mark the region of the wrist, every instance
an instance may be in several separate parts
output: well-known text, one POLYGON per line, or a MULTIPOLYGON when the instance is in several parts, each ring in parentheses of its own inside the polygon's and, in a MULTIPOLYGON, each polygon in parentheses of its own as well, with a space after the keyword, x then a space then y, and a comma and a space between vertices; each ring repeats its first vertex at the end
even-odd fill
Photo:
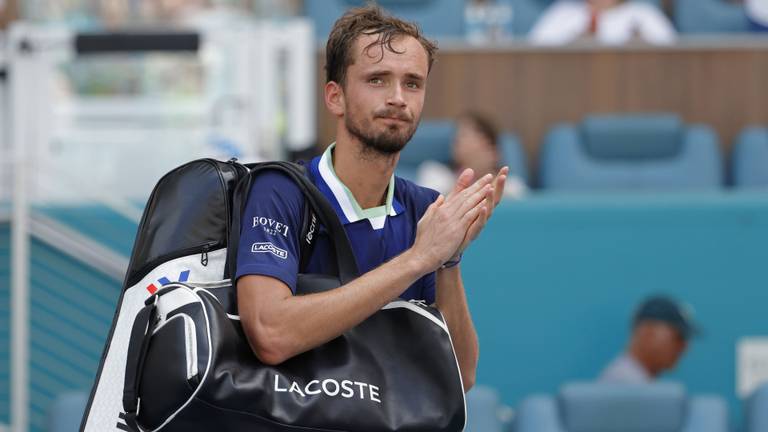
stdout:
POLYGON ((458 252, 447 261, 443 263, 440 267, 440 269, 448 269, 456 266, 460 263, 462 256, 462 252, 458 252))
POLYGON ((438 264, 432 265, 428 259, 412 248, 405 251, 400 257, 402 260, 402 264, 411 272, 415 275, 417 279, 435 270, 440 265, 438 264))

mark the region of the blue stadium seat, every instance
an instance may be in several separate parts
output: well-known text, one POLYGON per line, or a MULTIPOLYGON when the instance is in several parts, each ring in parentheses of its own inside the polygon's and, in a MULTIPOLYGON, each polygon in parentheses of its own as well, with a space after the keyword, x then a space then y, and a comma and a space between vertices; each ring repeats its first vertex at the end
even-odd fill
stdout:
POLYGON ((764 188, 768 187, 768 128, 755 127, 751 127, 744 130, 737 139, 733 150, 732 159, 732 173, 734 186, 741 188, 764 188))
POLYGON ((48 413, 46 432, 75 432, 79 431, 82 418, 87 404, 88 396, 85 392, 67 392, 59 395, 53 403, 48 413))
POLYGON ((544 189, 589 191, 608 190, 685 190, 716 189, 723 185, 722 161, 717 137, 711 128, 703 125, 686 125, 674 114, 636 114, 632 115, 590 115, 579 125, 561 124, 552 128, 546 136, 541 149, 540 164, 541 185, 544 189))
POLYGON ((746 405, 745 432, 768 432, 768 383, 765 383, 757 388, 748 399, 746 405))
POLYGON ((504 432, 505 428, 505 424, 499 414, 503 406, 500 401, 497 391, 487 386, 476 385, 466 394, 467 412, 467 422, 465 432, 504 432))
POLYGON ((750 23, 742 5, 731 3, 725 0, 675 0, 674 18, 678 31, 682 33, 712 33, 735 32, 748 32, 750 28, 750 23))
POLYGON ((722 398, 713 396, 687 397, 682 386, 669 382, 646 385, 610 384, 598 383, 572 383, 564 386, 557 397, 539 395, 526 398, 521 404, 516 417, 516 432, 601 432, 614 431, 637 432, 727 432, 729 427, 726 404, 722 398))
MULTIPOLYGON (((391 13, 407 20, 417 22, 428 37, 436 38, 445 37, 464 37, 464 0, 378 0, 378 4, 391 13)), ((325 41, 334 23, 349 8, 365 5, 367 1, 361 0, 304 0, 305 15, 313 20, 318 41, 325 41)))
POLYGON ((513 12, 512 27, 512 33, 517 36, 524 36, 528 34, 539 18, 539 16, 556 0, 506 0, 512 7, 513 12))
MULTIPOLYGON (((416 132, 401 154, 397 170, 397 175, 410 180, 415 180, 418 167, 424 161, 431 160, 449 165, 452 159, 451 148, 456 129, 455 122, 448 120, 424 120, 420 124, 416 132)), ((511 175, 515 175, 527 183, 528 176, 524 152, 517 136, 511 133, 504 132, 499 135, 499 144, 502 157, 502 163, 509 166, 511 175)))

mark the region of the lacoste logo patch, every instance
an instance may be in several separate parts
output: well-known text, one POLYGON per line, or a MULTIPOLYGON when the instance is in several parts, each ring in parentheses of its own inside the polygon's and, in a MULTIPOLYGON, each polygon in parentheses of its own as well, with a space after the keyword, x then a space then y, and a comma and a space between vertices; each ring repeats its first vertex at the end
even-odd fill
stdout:
POLYGON ((252 244, 251 252, 256 253, 271 253, 279 258, 283 259, 287 259, 288 253, 284 250, 277 247, 269 242, 258 242, 252 244))

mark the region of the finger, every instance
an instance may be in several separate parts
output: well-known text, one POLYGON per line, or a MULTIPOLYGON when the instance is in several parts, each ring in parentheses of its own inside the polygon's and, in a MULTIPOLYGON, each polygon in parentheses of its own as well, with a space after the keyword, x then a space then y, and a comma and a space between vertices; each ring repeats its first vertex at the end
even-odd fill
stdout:
POLYGON ((445 201, 445 198, 441 193, 434 202, 428 206, 426 210, 419 221, 420 224, 422 221, 431 219, 433 215, 440 206, 442 206, 445 201))
POLYGON ((449 195, 452 196, 459 193, 465 189, 471 186, 475 176, 474 172, 471 168, 467 168, 460 174, 453 189, 449 195))
POLYGON ((476 191, 471 195, 465 198, 460 204, 460 206, 457 212, 458 215, 462 215, 470 211, 472 208, 480 206, 485 206, 484 201, 490 192, 492 194, 492 186, 489 184, 487 184, 480 189, 476 191))
POLYGON ((482 191, 492 180, 493 178, 491 174, 487 174, 479 179, 473 184, 459 193, 448 198, 447 202, 448 208, 446 209, 450 214, 454 214, 460 211, 464 213, 470 208, 476 205, 477 201, 469 203, 467 202, 472 199, 477 193, 482 191))
POLYGON ((495 184, 496 192, 494 198, 494 206, 498 205, 498 204, 503 196, 504 186, 509 173, 509 167, 504 165, 499 171, 496 177, 494 184, 495 184))
POLYGON ((485 204, 488 212, 487 217, 490 217, 495 207, 496 203, 495 199, 497 188, 495 187, 487 193, 485 197, 485 204))
POLYGON ((464 239, 460 247, 461 251, 465 250, 473 240, 477 238, 482 230, 485 226, 487 221, 487 208, 483 207, 478 207, 477 217, 471 223, 468 228, 464 239))

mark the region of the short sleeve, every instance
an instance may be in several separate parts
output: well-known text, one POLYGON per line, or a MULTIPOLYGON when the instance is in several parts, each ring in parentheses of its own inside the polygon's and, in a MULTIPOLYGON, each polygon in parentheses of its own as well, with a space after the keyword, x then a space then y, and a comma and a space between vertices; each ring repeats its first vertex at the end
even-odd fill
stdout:
POLYGON ((277 278, 290 287, 291 291, 295 294, 300 252, 298 239, 303 211, 304 196, 294 181, 279 171, 264 171, 254 180, 242 218, 242 222, 237 260, 236 279, 245 275, 262 275, 277 278))

